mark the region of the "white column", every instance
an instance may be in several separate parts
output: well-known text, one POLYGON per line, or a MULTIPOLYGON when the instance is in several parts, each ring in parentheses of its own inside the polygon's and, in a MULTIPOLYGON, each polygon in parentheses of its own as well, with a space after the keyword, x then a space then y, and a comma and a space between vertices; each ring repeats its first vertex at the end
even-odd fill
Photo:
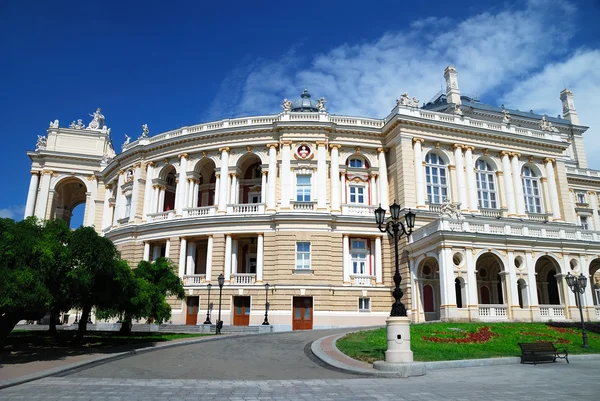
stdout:
POLYGON ((187 246, 186 269, 186 273, 187 275, 191 275, 195 274, 196 258, 196 243, 194 242, 188 242, 187 246))
POLYGON ((143 260, 145 261, 149 261, 150 259, 150 243, 146 242, 144 242, 144 249, 143 260))
POLYGON ((331 183, 331 212, 337 212, 341 211, 340 194, 339 164, 339 145, 333 144, 331 147, 330 175, 331 183))
POLYGON ((467 276, 465 282, 467 294, 466 305, 463 307, 473 307, 477 308, 478 304, 479 304, 478 297, 477 278, 476 280, 475 263, 473 257, 473 250, 468 248, 467 248, 465 252, 465 261, 467 269, 467 276))
POLYGON ((371 199, 369 204, 372 205, 378 205, 377 188, 377 174, 373 172, 370 176, 370 180, 369 184, 370 188, 370 197, 371 199))
POLYGON ((228 185, 227 187, 229 171, 229 147, 225 147, 218 150, 222 151, 221 158, 221 166, 220 177, 224 181, 220 183, 220 192, 219 196, 218 209, 219 213, 226 213, 228 196, 228 185))
POLYGON ((525 204, 524 197, 523 188, 521 180, 521 175, 519 163, 519 154, 513 152, 511 161, 513 184, 515 192, 515 198, 517 209, 517 215, 525 215, 525 204))
POLYGON ((134 166, 133 186, 132 187, 131 202, 130 213, 129 217, 130 221, 134 221, 136 214, 139 195, 140 185, 141 164, 137 162, 134 166))
POLYGON ((37 196, 39 180, 39 171, 31 171, 31 176, 26 205, 24 216, 26 218, 33 215, 37 196))
POLYGON ((552 215, 554 220, 561 220, 561 216, 557 186, 556 179, 554 171, 554 165, 555 159, 549 158, 544 159, 546 169, 548 186, 549 187, 551 208, 552 210, 552 215))
POLYGON ((423 139, 419 138, 413 138, 414 169, 415 173, 416 197, 417 207, 425 207, 425 196, 426 192, 424 175, 423 168, 422 149, 422 145, 423 139))
POLYGON ((468 210, 469 208, 467 197, 464 163, 463 158, 462 145, 455 144, 454 147, 455 164, 456 168, 456 173, 458 193, 458 201, 460 205, 461 210, 468 210))
POLYGON ((531 252, 527 252, 525 255, 525 265, 528 273, 527 278, 527 293, 529 305, 530 307, 534 306, 539 308, 539 302, 538 297, 536 275, 535 268, 535 264, 533 260, 533 256, 531 252))
POLYGON ((347 173, 343 172, 340 177, 341 185, 341 202, 342 204, 346 204, 346 174, 347 173))
POLYGON ((322 142, 317 142, 317 209, 325 209, 327 204, 326 189, 327 176, 326 161, 326 143, 322 142))
POLYGON ((383 283, 382 276, 382 247, 381 236, 377 236, 375 239, 375 268, 376 284, 381 284, 383 283))
POLYGON ((349 239, 348 235, 343 235, 343 282, 346 283, 350 283, 350 266, 349 243, 349 239))
POLYGON ((158 191, 158 211, 156 212, 163 212, 164 210, 164 204, 166 188, 165 186, 159 186, 158 191))
POLYGON ((44 170, 46 171, 42 171, 41 181, 37 197, 35 216, 39 219, 43 220, 46 219, 46 214, 47 204, 49 199, 50 185, 51 183, 52 171, 44 170))
MULTIPOLYGON (((198 207, 199 203, 199 181, 195 179, 193 179, 190 184, 191 184, 192 188, 192 195, 193 193, 192 199, 192 203, 191 207, 198 207)), ((207 203, 206 203, 207 206, 209 204, 207 203)), ((203 196, 204 198, 204 193, 203 196)), ((208 202, 208 198, 207 201, 208 202)))
POLYGON ((228 282, 231 280, 231 264, 232 240, 231 235, 226 235, 225 248, 224 269, 224 273, 225 281, 228 282))
POLYGON ((186 256, 187 246, 187 241, 185 238, 181 238, 180 241, 180 249, 179 260, 178 273, 180 278, 184 278, 183 277, 185 273, 186 256))
POLYGON ((183 209, 185 206, 187 201, 186 196, 186 190, 187 164, 187 160, 188 154, 184 153, 179 155, 180 161, 178 180, 176 191, 176 201, 175 203, 176 215, 181 216, 183 213, 183 209))
POLYGON ((385 148, 377 148, 378 155, 379 173, 379 200, 382 208, 388 209, 389 198, 388 191, 387 166, 385 156, 385 148))
POLYGON ((170 257, 171 243, 170 239, 168 239, 166 240, 165 251, 165 258, 169 259, 170 257))
POLYGON ((274 211, 276 208, 276 190, 277 168, 277 159, 276 150, 277 144, 269 144, 269 156, 268 179, 267 206, 267 210, 274 211))
POLYGON ((478 200, 478 192, 475 173, 475 168, 472 155, 473 147, 467 146, 465 149, 465 165, 467 182, 468 192, 469 205, 470 211, 476 211, 479 209, 478 200))
POLYGON ((231 254, 231 270, 232 274, 237 274, 238 272, 237 267, 238 269, 239 243, 237 239, 232 239, 231 254))
POLYGON ((291 171, 290 167, 291 155, 291 142, 287 142, 281 141, 281 173, 280 171, 281 178, 281 208, 289 208, 290 204, 291 194, 291 171))
POLYGON ((153 190, 152 186, 153 174, 154 169, 153 168, 154 163, 149 161, 146 165, 147 170, 146 173, 146 177, 144 197, 143 212, 143 219, 146 220, 147 218, 147 214, 154 212, 152 208, 153 202, 153 190))
POLYGON ((207 249, 206 264, 206 272, 205 281, 210 283, 211 279, 212 270, 213 248, 213 236, 211 235, 209 236, 208 237, 207 249))
POLYGON ((440 305, 448 307, 449 306, 456 307, 456 298, 454 278, 454 268, 452 260, 452 248, 442 248, 439 253, 439 257, 440 295, 441 301, 440 305))
POLYGON ((112 220, 111 222, 110 200, 112 192, 112 187, 110 184, 106 184, 105 187, 105 195, 104 199, 102 225, 102 229, 105 229, 111 226, 112 220))
POLYGON ((600 216, 598 210, 598 197, 596 192, 592 191, 588 191, 587 194, 590 199, 590 203, 592 208, 593 218, 593 230, 598 231, 600 231, 600 216))
POLYGON ((237 175, 236 173, 232 173, 230 174, 231 178, 231 187, 230 194, 231 196, 229 202, 231 204, 236 204, 240 203, 238 198, 236 198, 237 190, 237 175))
POLYGON ((215 184, 214 204, 216 206, 217 206, 221 203, 219 203, 220 195, 220 173, 216 173, 215 176, 216 177, 215 184))
POLYGON ((152 190, 152 201, 150 211, 150 213, 156 213, 159 211, 160 195, 160 186, 158 185, 153 185, 152 190))
POLYGON ((267 181, 267 173, 266 171, 262 171, 261 174, 261 204, 264 204, 266 201, 267 181))
POLYGON ((503 174, 505 187, 506 205, 508 209, 508 214, 509 216, 513 215, 514 216, 517 212, 515 200, 514 181, 513 183, 510 161, 509 157, 511 153, 503 151, 501 153, 503 174))
POLYGON ((116 215, 117 220, 125 217, 125 204, 126 200, 122 190, 122 185, 124 184, 125 174, 123 170, 119 171, 118 185, 116 191, 116 215))
POLYGON ((256 277, 256 281, 258 282, 262 282, 263 280, 263 271, 264 249, 264 239, 263 234, 258 234, 257 247, 257 256, 256 277))
MULTIPOLYGON (((508 251, 508 265, 506 268, 507 272, 504 279, 508 281, 505 283, 504 303, 511 309, 511 314, 513 309, 519 308, 518 288, 517 281, 516 268, 514 264, 515 257, 513 251, 508 251)), ((502 273, 499 274, 502 276, 502 273)))

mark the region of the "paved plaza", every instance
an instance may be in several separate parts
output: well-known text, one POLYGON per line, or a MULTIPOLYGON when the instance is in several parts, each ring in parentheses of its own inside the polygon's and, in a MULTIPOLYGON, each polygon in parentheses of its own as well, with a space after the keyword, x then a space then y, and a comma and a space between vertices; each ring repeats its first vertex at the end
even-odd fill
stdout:
POLYGON ((564 400, 598 400, 600 392, 600 359, 588 360, 575 360, 570 364, 563 362, 535 366, 517 364, 433 370, 424 376, 405 379, 374 378, 354 375, 331 369, 314 359, 307 348, 313 340, 344 330, 279 333, 227 339, 160 350, 123 358, 92 367, 64 373, 61 377, 55 376, 0 390, 0 400, 71 400, 75 401, 116 400, 351 400, 564 400))

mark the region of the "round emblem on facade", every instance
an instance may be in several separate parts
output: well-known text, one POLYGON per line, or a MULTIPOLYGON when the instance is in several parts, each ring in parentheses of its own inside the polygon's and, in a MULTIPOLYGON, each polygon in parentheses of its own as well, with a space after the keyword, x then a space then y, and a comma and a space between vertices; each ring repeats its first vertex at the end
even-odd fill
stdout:
POLYGON ((312 150, 310 146, 306 144, 301 144, 297 147, 296 152, 296 154, 298 158, 303 159, 307 159, 311 158, 312 154, 312 150))

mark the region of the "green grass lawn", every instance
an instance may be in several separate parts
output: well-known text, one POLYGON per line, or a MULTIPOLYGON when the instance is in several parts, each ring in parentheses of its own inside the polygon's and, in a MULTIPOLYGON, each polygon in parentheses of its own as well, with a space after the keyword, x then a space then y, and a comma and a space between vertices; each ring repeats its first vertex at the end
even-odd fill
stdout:
MULTIPOLYGON (((568 348, 570 354, 595 353, 600 353, 600 334, 588 331, 589 349, 582 348, 582 339, 581 330, 573 327, 553 327, 543 323, 427 323, 427 324, 411 324, 411 350, 416 361, 432 361, 503 357, 520 355, 519 342, 549 341, 554 343, 557 348, 568 348)), ((384 354, 387 348, 385 327, 377 330, 362 331, 350 334, 338 340, 337 345, 338 349, 352 358, 371 363, 377 360, 384 360, 384 354)))

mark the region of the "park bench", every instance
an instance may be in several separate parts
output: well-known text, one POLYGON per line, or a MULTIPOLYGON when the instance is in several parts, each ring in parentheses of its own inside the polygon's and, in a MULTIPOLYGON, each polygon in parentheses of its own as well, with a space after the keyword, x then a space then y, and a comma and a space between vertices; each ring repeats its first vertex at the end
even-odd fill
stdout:
POLYGON ((569 363, 568 356, 568 351, 566 348, 559 350, 550 342, 537 342, 533 343, 519 343, 522 352, 521 359, 521 363, 533 363, 535 366, 537 363, 548 362, 555 362, 557 358, 564 359, 569 363))

